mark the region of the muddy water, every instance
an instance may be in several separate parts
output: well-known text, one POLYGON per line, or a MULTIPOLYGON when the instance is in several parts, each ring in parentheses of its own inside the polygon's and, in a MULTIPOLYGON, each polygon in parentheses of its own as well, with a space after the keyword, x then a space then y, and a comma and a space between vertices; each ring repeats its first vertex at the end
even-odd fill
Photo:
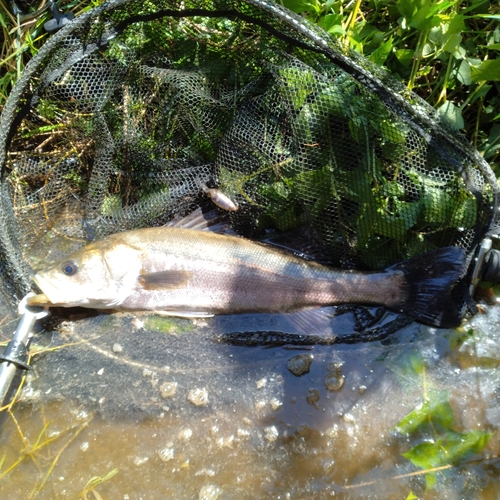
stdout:
MULTIPOLYGON (((214 336, 225 322, 209 320, 195 325, 192 321, 121 315, 103 315, 64 323, 59 330, 37 333, 33 347, 54 349, 37 355, 19 402, 11 415, 5 413, 0 438, 3 458, 0 498, 95 498, 91 488, 104 499, 123 499, 384 498, 407 498, 410 492, 421 498, 497 498, 500 494, 499 428, 500 422, 500 313, 495 307, 458 331, 434 330, 414 323, 383 341, 362 344, 304 347, 243 347, 214 342, 214 336), (429 477, 402 455, 415 445, 439 439, 439 429, 403 434, 394 429, 400 420, 438 393, 448 402, 453 416, 449 426, 454 432, 487 431, 493 433, 485 450, 461 455, 455 464, 435 471, 433 487, 425 487, 429 477)), ((5 337, 13 328, 3 325, 5 337)))

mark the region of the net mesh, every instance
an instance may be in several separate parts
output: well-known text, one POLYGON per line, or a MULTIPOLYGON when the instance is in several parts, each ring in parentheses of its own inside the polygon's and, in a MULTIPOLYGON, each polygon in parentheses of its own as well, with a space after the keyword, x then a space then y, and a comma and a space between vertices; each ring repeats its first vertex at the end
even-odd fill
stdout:
POLYGON ((498 189, 494 175, 479 154, 430 107, 378 67, 346 49, 320 29, 274 4, 258 0, 236 1, 121 1, 112 2, 81 16, 51 38, 29 65, 9 98, 0 124, 0 157, 2 161, 0 249, 4 291, 13 305, 31 288, 30 268, 39 268, 70 253, 91 240, 126 229, 165 224, 173 218, 185 215, 207 200, 206 188, 216 188, 239 207, 228 215, 233 229, 254 238, 307 226, 328 250, 330 263, 341 268, 378 269, 443 246, 459 245, 471 253, 484 235, 497 232, 498 189))

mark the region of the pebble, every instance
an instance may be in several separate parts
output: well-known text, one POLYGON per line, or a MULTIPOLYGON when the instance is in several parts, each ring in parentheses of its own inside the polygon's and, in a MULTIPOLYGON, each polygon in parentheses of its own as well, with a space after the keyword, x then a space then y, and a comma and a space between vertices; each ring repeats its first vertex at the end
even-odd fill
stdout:
POLYGON ((260 401, 255 402, 255 409, 257 410, 261 410, 265 408, 266 404, 267 403, 263 400, 258 400, 260 401))
POLYGON ((145 463, 149 460, 149 457, 136 457, 134 460, 134 465, 139 466, 143 465, 145 463))
POLYGON ((174 448, 168 447, 158 450, 158 454, 160 459, 165 462, 167 462, 173 459, 174 457, 174 448))
POLYGON ((175 395, 177 387, 177 382, 164 382, 160 387, 160 393, 162 398, 166 399, 171 397, 175 395))
POLYGON ((289 359, 287 366, 288 370, 293 374, 297 376, 300 376, 310 371, 310 366, 313 360, 313 354, 300 354, 289 359))
POLYGON ((345 381, 345 377, 343 374, 336 372, 331 372, 326 375, 324 384, 328 391, 339 391, 343 386, 345 381))
POLYGON ((246 429, 238 428, 237 431, 237 437, 242 440, 245 440, 250 438, 250 431, 246 429))
POLYGON ((267 380, 266 378, 262 378, 256 382, 257 389, 260 389, 266 386, 267 382, 267 380))
POLYGON ((277 411, 278 410, 282 407, 283 403, 279 400, 277 398, 273 398, 270 402, 271 408, 273 411, 277 411))
POLYGON ((277 440, 279 435, 278 429, 274 426, 271 426, 264 428, 264 431, 265 439, 270 442, 273 442, 277 440))
POLYGON ((319 401, 320 397, 319 391, 315 389, 308 389, 307 396, 307 403, 311 405, 317 407, 317 402, 319 401))
POLYGON ((334 468, 335 462, 333 459, 329 458, 325 459, 324 459, 321 464, 323 469, 326 474, 329 474, 334 471, 333 470, 334 468))
POLYGON ((198 499, 201 500, 216 500, 218 499, 221 492, 221 489, 215 485, 211 484, 202 487, 200 490, 198 499))
POLYGON ((230 436, 220 438, 217 440, 217 444, 219 448, 232 448, 233 446, 234 439, 234 435, 230 435, 230 436))
POLYGON ((206 388, 198 388, 191 390, 188 395, 188 400, 193 404, 197 406, 206 406, 208 403, 208 392, 206 388))
POLYGON ((188 428, 187 428, 180 431, 179 432, 177 436, 179 439, 186 440, 186 441, 190 439, 192 437, 193 433, 192 429, 188 428))

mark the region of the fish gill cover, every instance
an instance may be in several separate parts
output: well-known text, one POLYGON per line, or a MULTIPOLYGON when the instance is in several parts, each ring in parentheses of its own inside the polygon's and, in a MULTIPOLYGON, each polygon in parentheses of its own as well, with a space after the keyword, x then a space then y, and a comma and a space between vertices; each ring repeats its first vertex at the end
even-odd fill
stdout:
POLYGON ((161 225, 209 201, 206 188, 217 188, 239 207, 228 215, 234 230, 252 238, 309 226, 336 267, 376 270, 441 247, 461 246, 470 254, 485 235, 496 232, 498 187, 493 173, 479 154, 433 109, 380 68, 347 49, 321 29, 272 2, 258 1, 120 1, 105 4, 83 15, 52 37, 33 59, 13 91, 4 110, 0 130, 1 186, 1 242, 3 287, 12 305, 31 288, 30 268, 41 268, 96 238, 127 229, 161 225))

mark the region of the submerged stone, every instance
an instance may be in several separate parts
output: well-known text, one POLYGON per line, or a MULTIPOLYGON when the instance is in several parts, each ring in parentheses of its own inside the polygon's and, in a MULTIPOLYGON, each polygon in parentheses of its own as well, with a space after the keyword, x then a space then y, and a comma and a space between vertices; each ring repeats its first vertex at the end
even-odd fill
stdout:
POLYGON ((310 371, 310 367, 313 360, 313 355, 309 354, 300 354, 289 359, 287 366, 288 370, 293 374, 297 376, 300 376, 310 371))

